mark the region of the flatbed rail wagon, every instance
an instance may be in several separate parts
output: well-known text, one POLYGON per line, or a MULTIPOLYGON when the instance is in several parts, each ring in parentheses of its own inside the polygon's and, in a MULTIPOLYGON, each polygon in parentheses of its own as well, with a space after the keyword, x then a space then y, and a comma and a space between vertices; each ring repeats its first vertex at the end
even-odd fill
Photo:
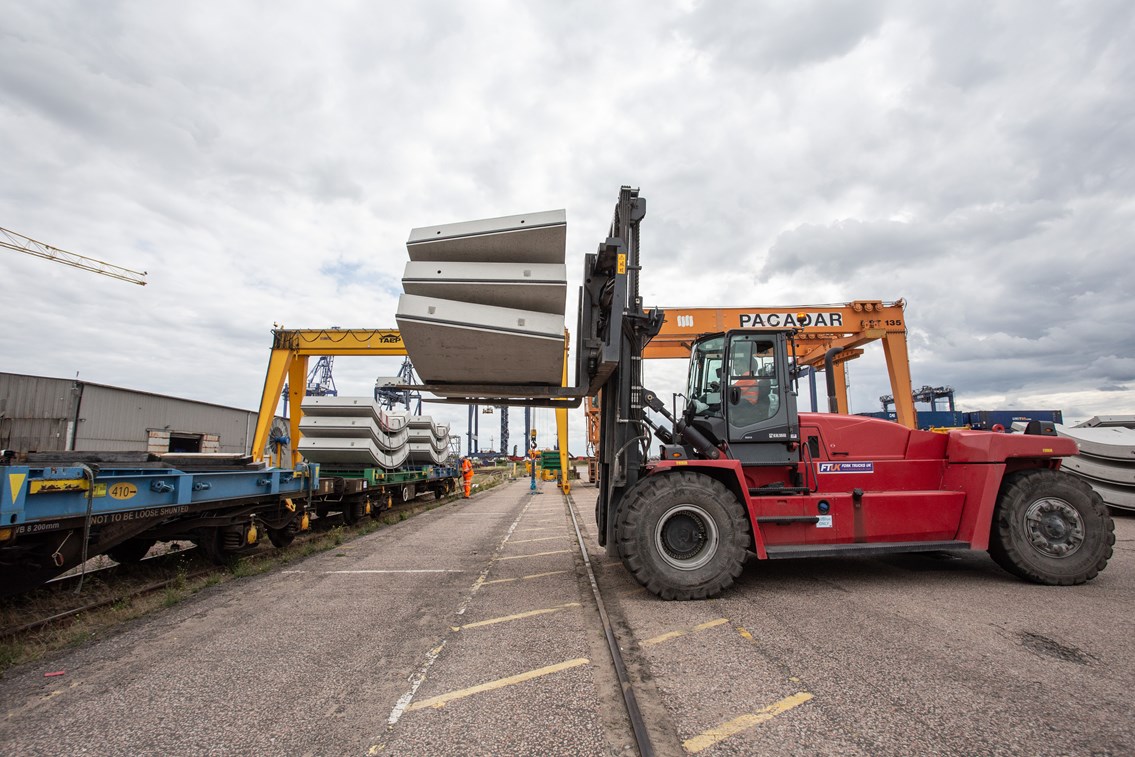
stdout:
POLYGON ((423 493, 432 493, 437 500, 456 491, 460 472, 456 467, 447 465, 413 466, 394 470, 325 463, 320 466, 320 483, 310 503, 317 516, 324 517, 331 512, 340 511, 346 523, 355 523, 368 514, 374 516, 398 503, 408 503, 423 493))
POLYGON ((276 546, 286 546, 307 524, 306 503, 319 488, 319 466, 301 463, 290 469, 262 466, 246 456, 212 455, 155 456, 144 453, 41 453, 17 462, 11 455, 0 468, 0 596, 27 591, 99 554, 106 554, 119 562, 137 562, 157 541, 191 540, 215 561, 254 546, 263 531, 276 546))

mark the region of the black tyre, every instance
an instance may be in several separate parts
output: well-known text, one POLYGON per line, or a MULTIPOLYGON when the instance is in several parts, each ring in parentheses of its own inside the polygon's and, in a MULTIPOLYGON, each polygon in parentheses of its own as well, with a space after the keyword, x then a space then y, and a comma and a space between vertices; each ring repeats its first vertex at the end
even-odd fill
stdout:
POLYGON ((134 564, 140 562, 157 541, 153 539, 132 539, 119 544, 107 551, 107 555, 116 562, 124 564, 134 564))
POLYGON ((617 515, 616 539, 620 555, 626 567, 643 586, 664 599, 702 599, 715 596, 733 584, 741 572, 751 543, 750 523, 741 504, 723 484, 705 475, 686 471, 656 474, 643 479, 626 495, 617 515))
POLYGON ((345 501, 342 513, 344 522, 349 525, 353 525, 361 521, 366 513, 366 501, 362 498, 356 498, 345 501))
POLYGON ((1083 583, 1095 577, 1106 565, 1112 554, 1115 540, 1113 522, 1100 496, 1085 482, 1064 472, 1045 470, 1031 470, 1009 475, 1002 484, 992 526, 989 553, 1001 568, 1025 580, 1048 585, 1071 585, 1083 583))
POLYGON ((299 529, 299 523, 293 520, 285 526, 281 528, 267 528, 268 537, 273 546, 279 549, 285 548, 293 542, 299 529))

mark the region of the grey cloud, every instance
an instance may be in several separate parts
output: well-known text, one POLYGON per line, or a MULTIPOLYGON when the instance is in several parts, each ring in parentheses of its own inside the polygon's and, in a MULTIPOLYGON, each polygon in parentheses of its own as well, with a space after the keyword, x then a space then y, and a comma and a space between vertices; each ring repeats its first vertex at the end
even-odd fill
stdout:
POLYGON ((678 33, 686 37, 695 45, 723 58, 729 63, 753 70, 789 69, 846 55, 864 38, 875 33, 884 19, 885 2, 856 2, 852 0, 788 2, 717 2, 708 0, 700 3, 678 27, 678 33))

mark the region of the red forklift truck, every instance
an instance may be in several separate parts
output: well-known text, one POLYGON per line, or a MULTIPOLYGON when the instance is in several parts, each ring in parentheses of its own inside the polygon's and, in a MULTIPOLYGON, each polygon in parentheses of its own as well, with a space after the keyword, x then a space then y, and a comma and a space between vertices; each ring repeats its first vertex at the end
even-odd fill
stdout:
POLYGON ((1074 441, 1056 436, 1051 423, 1033 422, 1024 434, 955 430, 945 433, 913 430, 886 420, 828 413, 797 413, 790 330, 762 329, 707 335, 693 343, 685 413, 675 419, 653 393, 644 391, 645 406, 669 418, 672 428, 654 427, 663 440, 658 461, 645 464, 644 475, 622 499, 613 520, 617 554, 640 583, 664 599, 710 598, 731 585, 751 553, 760 559, 876 555, 924 551, 986 550, 1003 569, 1031 582, 1066 585, 1087 582, 1106 566, 1114 543, 1114 526, 1100 497, 1084 482, 1059 470, 1061 457, 1078 453, 1074 441))
MULTIPOLYGON (((959 430, 943 434, 913 430, 885 420, 826 413, 797 413, 791 330, 745 330, 706 335, 693 343, 685 409, 672 412, 642 384, 643 349, 663 326, 663 312, 645 308, 639 292, 641 223, 646 215, 646 199, 626 185, 620 191, 608 237, 585 258, 575 342, 576 386, 437 382, 419 387, 455 403, 570 408, 590 396, 598 407, 599 444, 596 451, 597 539, 648 589, 667 600, 713 597, 733 584, 748 557, 864 556, 917 551, 988 550, 1000 566, 1024 579, 1047 584, 1078 584, 1092 579, 1108 564, 1114 542, 1114 526, 1100 498, 1087 485, 1059 470, 1061 457, 1077 454, 1076 446, 1039 422, 1023 435, 959 430), (668 418, 669 425, 653 421, 647 410, 668 418), (662 441, 655 460, 652 436, 662 441)), ((522 229, 509 227, 486 231, 486 221, 446 228, 450 237, 469 236, 484 246, 495 233, 512 239, 522 229)), ((834 410, 834 388, 829 387, 829 408, 834 410)))

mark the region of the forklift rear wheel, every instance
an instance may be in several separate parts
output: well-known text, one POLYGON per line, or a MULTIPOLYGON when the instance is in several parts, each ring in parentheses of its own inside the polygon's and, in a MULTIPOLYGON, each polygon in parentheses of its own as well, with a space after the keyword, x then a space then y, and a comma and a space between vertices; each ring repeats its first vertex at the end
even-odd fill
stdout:
POLYGON ((741 572, 751 540, 749 521, 736 497, 721 482, 701 474, 685 471, 652 475, 640 481, 627 495, 619 511, 616 534, 620 554, 626 567, 639 582, 664 599, 700 599, 715 596, 733 584, 741 572))
POLYGON ((1017 473, 1005 478, 994 515, 989 552, 998 565, 1014 575, 1032 582, 1051 585, 1071 585, 1083 583, 1095 577, 1106 565, 1112 554, 1114 541, 1114 524, 1100 496, 1085 482, 1064 472, 1047 470, 1030 470, 1017 473))

